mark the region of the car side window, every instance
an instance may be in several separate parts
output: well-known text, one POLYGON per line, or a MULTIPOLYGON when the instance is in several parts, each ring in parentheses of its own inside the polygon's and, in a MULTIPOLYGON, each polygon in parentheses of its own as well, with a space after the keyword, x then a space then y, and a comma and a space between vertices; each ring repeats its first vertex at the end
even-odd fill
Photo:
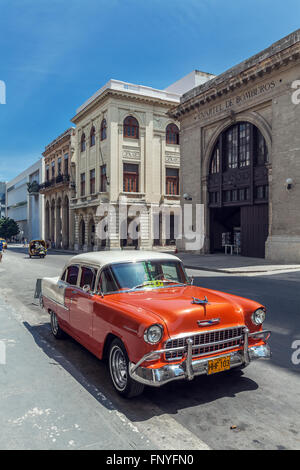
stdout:
POLYGON ((76 285, 79 271, 79 267, 74 265, 72 265, 68 267, 67 272, 66 282, 71 285, 76 285))
POLYGON ((94 287, 96 276, 96 272, 94 269, 87 267, 82 266, 84 267, 81 268, 81 274, 80 287, 82 287, 85 285, 89 285, 92 291, 94 288, 94 287))
POLYGON ((104 269, 101 274, 100 277, 97 291, 102 293, 104 294, 110 292, 112 292, 118 290, 118 288, 109 270, 108 269, 104 269))
POLYGON ((66 277, 67 269, 65 269, 61 277, 61 280, 64 281, 66 280, 66 277))

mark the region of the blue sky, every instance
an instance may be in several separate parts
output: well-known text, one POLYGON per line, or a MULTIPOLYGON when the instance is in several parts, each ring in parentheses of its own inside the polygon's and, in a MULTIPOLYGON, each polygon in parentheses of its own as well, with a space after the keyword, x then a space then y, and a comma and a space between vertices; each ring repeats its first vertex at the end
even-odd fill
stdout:
POLYGON ((300 8, 299 0, 184 0, 0 0, 0 79, 6 83, 6 105, 0 104, 0 180, 10 180, 33 163, 40 157, 44 147, 71 125, 70 120, 79 106, 98 89, 112 78, 162 89, 195 69, 218 74, 265 48, 282 37, 299 28, 300 8))

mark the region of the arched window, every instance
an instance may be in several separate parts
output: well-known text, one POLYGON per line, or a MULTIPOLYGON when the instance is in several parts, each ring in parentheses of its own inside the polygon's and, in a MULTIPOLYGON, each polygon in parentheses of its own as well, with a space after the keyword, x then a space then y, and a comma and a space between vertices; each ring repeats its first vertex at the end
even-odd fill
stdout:
POLYGON ((86 140, 84 132, 81 137, 81 152, 82 152, 86 150, 86 140))
POLYGON ((95 144, 95 128, 93 125, 90 132, 90 146, 94 146, 95 144))
POLYGON ((123 130, 124 136, 125 138, 129 138, 138 139, 139 137, 139 126, 138 122, 134 117, 130 116, 129 116, 125 118, 123 124, 123 130))
POLYGON ((215 174, 220 172, 220 156, 219 143, 216 144, 212 157, 210 170, 210 174, 215 174))
POLYGON ((166 143, 168 144, 172 144, 179 145, 179 131, 178 127, 174 124, 169 124, 166 129, 166 143))
POLYGON ((103 119, 101 123, 100 136, 101 141, 105 140, 107 136, 107 124, 106 119, 103 119))

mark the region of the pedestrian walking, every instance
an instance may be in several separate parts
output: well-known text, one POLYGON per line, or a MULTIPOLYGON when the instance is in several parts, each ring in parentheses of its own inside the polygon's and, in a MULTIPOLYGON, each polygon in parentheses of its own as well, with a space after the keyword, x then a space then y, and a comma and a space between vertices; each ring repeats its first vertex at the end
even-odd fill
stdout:
POLYGON ((3 248, 3 243, 1 239, 0 241, 0 263, 2 261, 3 251, 4 251, 3 248))

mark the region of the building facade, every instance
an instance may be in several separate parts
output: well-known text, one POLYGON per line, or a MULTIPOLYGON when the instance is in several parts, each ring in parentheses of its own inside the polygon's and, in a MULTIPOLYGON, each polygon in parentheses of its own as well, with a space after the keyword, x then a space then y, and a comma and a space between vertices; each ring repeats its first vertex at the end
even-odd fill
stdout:
POLYGON ((46 150, 43 152, 45 171, 44 179, 39 188, 39 192, 44 195, 44 203, 45 223, 44 228, 45 238, 53 248, 74 249, 74 217, 73 213, 70 209, 70 200, 74 191, 74 180, 75 168, 72 162, 72 156, 74 152, 74 128, 70 128, 44 148, 46 150))
POLYGON ((6 183, 4 182, 0 182, 0 218, 5 217, 6 207, 6 183))
MULTIPOLYGON (((106 247, 112 249, 131 246, 142 249, 148 249, 155 245, 163 245, 174 242, 174 228, 176 212, 180 206, 180 148, 179 125, 177 121, 167 115, 170 108, 179 102, 180 95, 177 91, 176 84, 172 91, 155 89, 114 80, 110 80, 107 84, 78 109, 72 121, 76 126, 75 140, 76 182, 76 190, 71 202, 71 209, 75 214, 75 248, 81 250, 98 250, 106 247), (97 236, 96 226, 104 219, 104 208, 108 205, 115 207, 114 228, 107 239, 97 236), (136 214, 141 222, 137 229, 137 237, 131 236, 127 230, 134 218, 127 210, 134 206, 144 206, 136 214), (170 220, 169 229, 165 227, 161 217, 157 214, 162 204, 168 209, 170 220), (123 204, 126 214, 120 223, 120 204, 123 204), (158 230, 154 230, 154 216, 158 222, 158 230), (125 227, 121 228, 124 221, 125 227)), ((189 77, 188 85, 178 82, 177 86, 191 87, 190 83, 197 84, 196 77, 202 73, 198 72, 189 77)), ((207 74, 202 74, 202 80, 210 78, 207 74)))
MULTIPOLYGON (((182 95, 180 105, 172 109, 170 116, 179 121, 181 129, 181 194, 190 195, 191 204, 201 204, 204 208, 203 246, 198 248, 200 252, 211 253, 224 250, 224 244, 232 245, 238 253, 246 256, 265 257, 270 260, 288 262, 300 262, 300 216, 298 209, 300 197, 300 30, 298 30, 268 48, 218 76, 182 95)), ((178 242, 178 248, 184 250, 186 246, 186 239, 178 242)), ((181 204, 187 203, 186 198, 181 197, 181 204)))
POLYGON ((42 159, 39 159, 36 163, 32 165, 12 180, 6 184, 6 216, 16 221, 19 227, 20 232, 16 238, 17 241, 37 239, 44 239, 44 217, 43 196, 39 194, 39 185, 43 180, 44 169, 42 159))

